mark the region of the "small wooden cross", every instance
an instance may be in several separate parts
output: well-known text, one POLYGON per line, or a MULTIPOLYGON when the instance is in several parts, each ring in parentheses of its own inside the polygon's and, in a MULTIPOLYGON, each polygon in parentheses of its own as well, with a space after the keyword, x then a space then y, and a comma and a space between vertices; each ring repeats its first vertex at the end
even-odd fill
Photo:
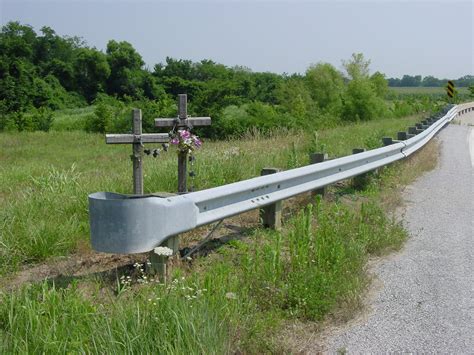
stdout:
POLYGON ((142 134, 142 111, 139 109, 133 109, 132 114, 132 134, 106 134, 106 144, 133 144, 133 149, 131 157, 133 164, 133 188, 134 194, 140 195, 143 194, 143 143, 165 143, 169 142, 169 134, 165 133, 160 133, 142 134))
MULTIPOLYGON (((178 118, 159 118, 155 119, 155 127, 168 127, 185 128, 190 129, 194 127, 205 126, 211 125, 211 117, 188 117, 187 112, 187 94, 178 94, 178 118)), ((179 152, 178 157, 178 193, 182 194, 187 192, 187 152, 179 152)))

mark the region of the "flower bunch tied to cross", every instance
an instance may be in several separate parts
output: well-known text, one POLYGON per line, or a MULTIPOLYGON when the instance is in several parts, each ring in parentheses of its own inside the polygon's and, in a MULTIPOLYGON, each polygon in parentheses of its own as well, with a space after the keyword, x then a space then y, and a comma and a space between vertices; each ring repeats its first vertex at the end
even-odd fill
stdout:
POLYGON ((184 130, 179 130, 172 135, 170 143, 178 147, 178 152, 185 153, 193 152, 195 149, 199 149, 202 145, 202 142, 199 137, 193 134, 187 129, 182 129, 184 130))

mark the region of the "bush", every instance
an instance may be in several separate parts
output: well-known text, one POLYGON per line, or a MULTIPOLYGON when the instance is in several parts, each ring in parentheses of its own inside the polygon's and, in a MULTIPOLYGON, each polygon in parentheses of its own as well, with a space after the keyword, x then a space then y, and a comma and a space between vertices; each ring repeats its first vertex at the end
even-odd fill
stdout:
POLYGON ((375 118, 379 115, 383 115, 383 111, 385 110, 385 104, 383 100, 376 95, 375 90, 371 82, 367 79, 356 79, 348 83, 344 98, 343 113, 342 115, 344 120, 349 121, 367 121, 375 118))
POLYGON ((109 130, 111 123, 113 119, 113 112, 112 108, 108 105, 102 102, 100 102, 96 107, 94 113, 86 117, 85 127, 86 131, 91 132, 104 133, 109 130))
POLYGON ((49 131, 54 121, 54 119, 52 111, 44 107, 35 110, 32 115, 32 122, 34 130, 38 130, 42 131, 47 132, 49 131))
POLYGON ((298 120, 290 114, 277 112, 273 106, 259 102, 255 102, 238 106, 232 105, 225 108, 219 121, 219 137, 239 136, 251 130, 256 129, 265 134, 275 129, 280 128, 290 129, 298 126, 298 120))
POLYGON ((25 112, 17 111, 19 112, 14 112, 7 115, 6 120, 6 125, 5 129, 8 131, 17 131, 22 132, 24 131, 31 132, 35 130, 34 124, 32 120, 32 115, 23 113, 25 112))

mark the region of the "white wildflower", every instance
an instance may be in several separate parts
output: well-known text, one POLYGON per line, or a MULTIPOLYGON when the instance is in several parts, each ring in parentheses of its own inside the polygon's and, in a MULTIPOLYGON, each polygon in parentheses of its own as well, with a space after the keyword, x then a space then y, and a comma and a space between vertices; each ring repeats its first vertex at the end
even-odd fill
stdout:
POLYGON ((158 247, 154 248, 154 253, 161 256, 172 256, 173 254, 173 250, 167 247, 158 247))
POLYGON ((236 294, 232 292, 227 292, 229 293, 226 293, 225 297, 228 299, 236 299, 237 297, 237 295, 236 294))

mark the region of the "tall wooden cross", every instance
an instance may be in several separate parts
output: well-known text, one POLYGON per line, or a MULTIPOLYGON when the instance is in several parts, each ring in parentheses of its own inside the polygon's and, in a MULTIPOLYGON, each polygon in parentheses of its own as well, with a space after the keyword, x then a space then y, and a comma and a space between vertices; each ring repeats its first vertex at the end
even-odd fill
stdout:
POLYGON ((133 148, 131 158, 133 162, 133 192, 138 195, 143 194, 143 157, 144 143, 165 143, 169 142, 169 134, 165 133, 156 133, 146 134, 142 133, 142 113, 140 109, 133 109, 132 114, 132 134, 106 134, 106 144, 132 144, 133 148))
MULTIPOLYGON (((183 129, 190 129, 194 127, 205 126, 211 125, 211 117, 188 117, 187 112, 187 94, 178 94, 178 118, 159 118, 155 119, 155 127, 174 127, 183 129)), ((178 193, 182 194, 187 192, 187 152, 178 152, 178 193)))

